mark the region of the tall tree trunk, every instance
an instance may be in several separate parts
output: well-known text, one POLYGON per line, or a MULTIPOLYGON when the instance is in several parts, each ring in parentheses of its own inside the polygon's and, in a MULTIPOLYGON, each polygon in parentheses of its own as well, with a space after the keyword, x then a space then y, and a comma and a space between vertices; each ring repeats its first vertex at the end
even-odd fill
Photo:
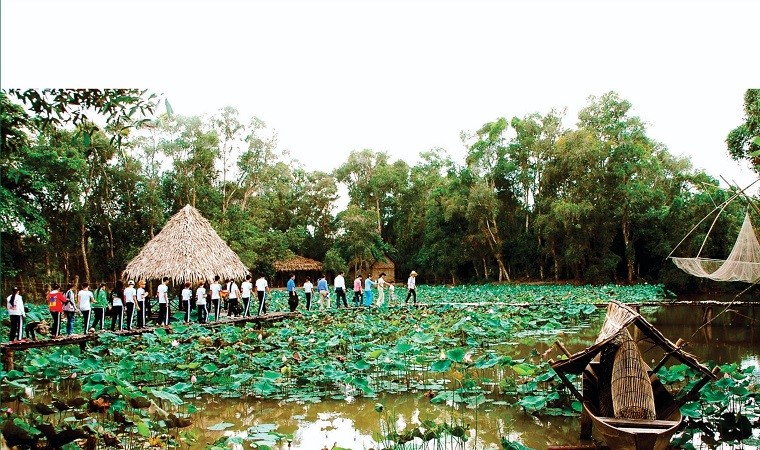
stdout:
POLYGON ((560 269, 559 261, 556 249, 556 244, 552 241, 551 247, 551 251, 554 264, 554 277, 555 281, 559 281, 559 267, 560 269))
MULTIPOLYGON (((544 281, 545 277, 543 262, 543 259, 542 257, 539 263, 540 280, 544 281)), ((539 231, 538 236, 538 251, 541 252, 542 243, 542 239, 539 231)))
POLYGON ((85 280, 90 281, 90 275, 89 266, 87 258, 87 250, 84 218, 81 216, 80 225, 80 238, 83 266, 85 274, 85 280))
POLYGON ((625 208, 623 212, 622 225, 622 233, 624 241, 625 254, 627 270, 627 278, 629 283, 634 282, 634 275, 635 271, 634 268, 635 256, 633 246, 630 237, 630 224, 628 219, 627 208, 625 208))
POLYGON ((511 282, 508 271, 503 260, 502 254, 500 252, 495 254, 495 258, 496 258, 499 269, 498 281, 504 281, 505 278, 507 282, 511 282))
POLYGON ((380 206, 379 196, 377 196, 375 200, 376 211, 378 219, 377 227, 377 231, 378 235, 382 236, 381 232, 382 230, 382 220, 380 206))
MULTIPOLYGON (((107 228, 109 235, 109 252, 110 260, 114 260, 114 240, 113 233, 110 221, 107 221, 106 224, 107 224, 107 228)), ((116 273, 114 270, 113 275, 114 281, 115 283, 116 277, 116 273)))

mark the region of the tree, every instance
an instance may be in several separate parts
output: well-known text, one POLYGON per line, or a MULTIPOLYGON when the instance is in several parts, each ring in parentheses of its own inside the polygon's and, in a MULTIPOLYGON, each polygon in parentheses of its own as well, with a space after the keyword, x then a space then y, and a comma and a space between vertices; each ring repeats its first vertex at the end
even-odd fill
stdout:
POLYGON ((335 245, 346 261, 353 265, 355 271, 366 270, 376 261, 382 257, 386 250, 381 238, 376 229, 375 216, 373 212, 362 209, 355 205, 349 205, 345 211, 340 212, 337 216, 339 234, 335 245))
POLYGON ((232 164, 242 138, 244 127, 238 118, 239 114, 237 109, 228 106, 221 109, 211 120, 212 129, 215 130, 219 138, 219 146, 218 153, 221 163, 222 214, 224 215, 229 205, 237 185, 232 183, 228 187, 228 175, 233 169, 232 164))
POLYGON ((475 134, 476 141, 469 146, 466 160, 469 170, 475 177, 471 185, 467 200, 467 216, 482 236, 482 242, 487 243, 491 254, 498 264, 498 281, 506 280, 511 281, 505 262, 504 253, 504 237, 501 231, 499 216, 504 206, 498 197, 497 182, 506 181, 506 176, 511 170, 505 143, 505 134, 509 126, 505 118, 501 118, 493 122, 486 123, 475 134))
POLYGON ((276 175, 275 165, 280 160, 275 152, 277 148, 277 134, 266 135, 267 126, 265 122, 255 117, 250 120, 245 140, 248 144, 248 148, 240 157, 237 163, 239 172, 237 183, 240 187, 241 193, 239 202, 241 210, 246 211, 252 198, 263 194, 266 182, 276 175))
POLYGON ((128 135, 130 131, 141 128, 144 124, 148 123, 158 104, 157 96, 145 90, 135 89, 25 89, 11 89, 7 91, 30 108, 31 112, 36 115, 36 121, 40 129, 55 128, 70 124, 79 127, 83 134, 84 145, 89 145, 90 135, 101 128, 97 125, 99 116, 103 118, 112 135, 112 142, 121 143, 123 137, 128 135))
POLYGON ((658 174, 657 160, 654 156, 657 151, 665 151, 647 137, 644 125, 638 117, 628 115, 632 105, 612 91, 599 98, 591 97, 591 104, 579 112, 579 127, 590 131, 599 142, 604 159, 600 163, 602 185, 606 192, 608 214, 618 221, 623 242, 627 282, 633 282, 635 274, 635 215, 644 212, 650 205, 650 197, 653 193, 652 176, 658 174))
POLYGON ((366 210, 374 211, 377 235, 383 235, 384 224, 389 220, 388 215, 393 213, 393 199, 403 190, 407 183, 408 173, 408 166, 402 161, 397 161, 392 164, 389 163, 389 156, 383 152, 375 152, 369 149, 365 149, 361 151, 352 151, 346 162, 334 171, 335 178, 347 186, 350 198, 350 203, 366 210))
POLYGON ((216 216, 219 193, 216 188, 218 173, 214 165, 218 144, 218 135, 207 128, 200 117, 174 116, 161 124, 165 127, 165 137, 161 139, 160 145, 164 153, 173 159, 172 169, 162 175, 163 191, 171 212, 176 212, 187 204, 192 205, 208 218, 216 216))
POLYGON ((749 160, 756 172, 760 173, 760 89, 747 89, 744 96, 744 103, 745 119, 744 123, 733 129, 728 135, 726 141, 729 154, 735 160, 749 160))

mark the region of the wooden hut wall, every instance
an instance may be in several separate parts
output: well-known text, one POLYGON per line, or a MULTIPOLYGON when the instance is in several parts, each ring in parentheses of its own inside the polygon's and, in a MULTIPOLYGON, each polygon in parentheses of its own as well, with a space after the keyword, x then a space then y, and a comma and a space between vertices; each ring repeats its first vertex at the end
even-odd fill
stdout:
POLYGON ((395 283, 395 265, 391 262, 376 262, 371 268, 372 278, 376 280, 382 272, 386 274, 384 277, 385 281, 389 283, 395 283))

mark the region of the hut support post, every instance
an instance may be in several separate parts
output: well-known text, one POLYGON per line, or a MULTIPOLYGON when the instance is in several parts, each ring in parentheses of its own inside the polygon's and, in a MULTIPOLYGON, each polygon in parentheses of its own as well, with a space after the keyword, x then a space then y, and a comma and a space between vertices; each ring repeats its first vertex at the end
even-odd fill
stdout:
POLYGON ((716 377, 720 372, 720 368, 716 366, 712 371, 712 375, 705 375, 700 381, 696 383, 688 393, 676 401, 659 416, 656 419, 664 419, 670 416, 671 413, 693 399, 697 398, 699 392, 708 382, 716 377))
POLYGON ((679 338, 675 345, 677 349, 673 351, 666 353, 664 356, 652 370, 652 374, 656 374, 659 369, 664 366, 664 364, 668 361, 672 354, 678 351, 687 344, 683 339, 679 338))

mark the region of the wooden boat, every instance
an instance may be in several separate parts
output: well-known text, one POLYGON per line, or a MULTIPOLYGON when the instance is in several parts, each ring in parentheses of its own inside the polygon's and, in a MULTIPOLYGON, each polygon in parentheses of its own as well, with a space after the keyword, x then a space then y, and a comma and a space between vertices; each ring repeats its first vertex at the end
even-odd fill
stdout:
POLYGON ((666 338, 637 312, 626 305, 612 301, 608 306, 606 318, 598 337, 593 345, 580 352, 571 355, 559 341, 558 346, 569 358, 549 363, 569 390, 582 404, 581 421, 581 438, 589 439, 594 428, 612 450, 664 450, 668 445, 672 436, 679 428, 682 422, 680 407, 687 402, 696 399, 701 388, 709 381, 715 379, 719 371, 717 367, 711 371, 697 360, 694 356, 683 351, 684 341, 680 340, 675 344, 666 338), (609 414, 610 407, 603 407, 617 392, 611 392, 609 385, 609 367, 603 366, 599 356, 629 326, 635 326, 645 338, 664 350, 664 356, 653 370, 641 361, 641 370, 645 370, 651 387, 654 404, 654 417, 646 419, 616 418, 609 414), (671 357, 702 373, 702 378, 687 394, 674 397, 661 383, 655 372, 671 357), (582 375, 582 388, 580 392, 568 378, 567 374, 582 375))

